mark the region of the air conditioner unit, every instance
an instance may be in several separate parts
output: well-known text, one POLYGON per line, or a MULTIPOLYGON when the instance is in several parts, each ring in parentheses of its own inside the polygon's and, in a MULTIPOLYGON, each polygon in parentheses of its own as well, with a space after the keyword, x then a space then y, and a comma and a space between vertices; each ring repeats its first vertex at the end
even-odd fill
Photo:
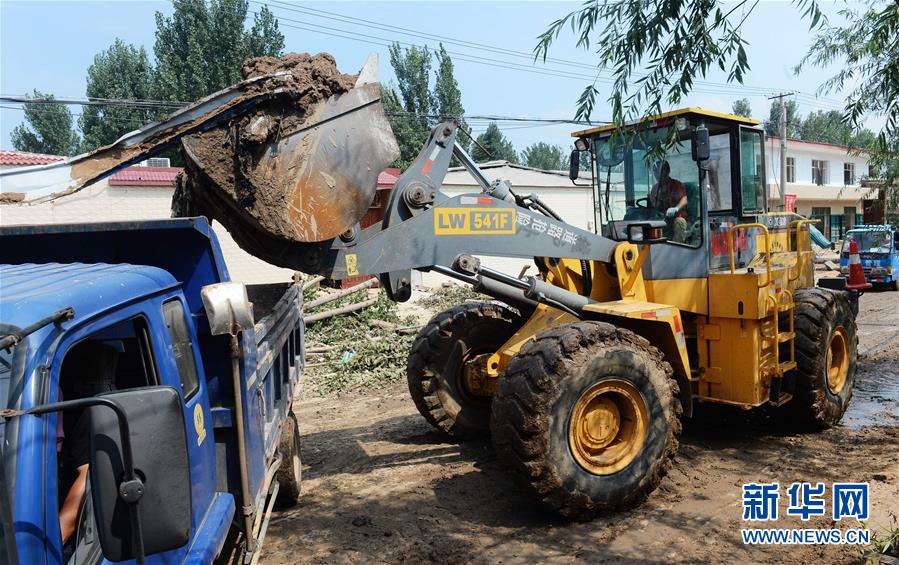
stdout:
POLYGON ((170 158, 150 158, 145 161, 145 166, 152 167, 170 167, 170 158))

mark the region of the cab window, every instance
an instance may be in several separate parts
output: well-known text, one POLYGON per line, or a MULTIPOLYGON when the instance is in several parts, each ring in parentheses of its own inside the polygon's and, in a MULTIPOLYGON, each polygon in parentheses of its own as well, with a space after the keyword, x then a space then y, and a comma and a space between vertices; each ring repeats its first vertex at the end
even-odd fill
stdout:
POLYGON ((597 188, 602 234, 613 239, 623 239, 621 232, 628 223, 649 220, 665 222, 669 243, 698 247, 702 241, 702 206, 698 167, 691 154, 690 129, 679 133, 680 142, 660 155, 652 152, 652 146, 667 139, 668 127, 663 127, 644 134, 626 148, 613 147, 620 142, 609 137, 597 139, 595 150, 597 166, 597 188))
POLYGON ((185 314, 182 304, 177 298, 163 303, 164 320, 172 345, 174 357, 180 378, 182 390, 185 400, 190 399, 199 388, 199 384, 191 336, 186 323, 185 314))
POLYGON ((764 208, 765 188, 762 184, 764 162, 763 161, 761 132, 752 131, 741 129, 740 134, 740 165, 742 208, 743 216, 763 212, 764 208))

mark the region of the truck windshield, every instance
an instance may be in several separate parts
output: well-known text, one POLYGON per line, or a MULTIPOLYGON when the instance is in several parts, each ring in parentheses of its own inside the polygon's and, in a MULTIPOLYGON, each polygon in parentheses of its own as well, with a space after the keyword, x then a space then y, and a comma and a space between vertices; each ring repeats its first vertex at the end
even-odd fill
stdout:
POLYGON ((666 234, 671 242, 694 246, 701 244, 699 170, 691 155, 690 130, 679 132, 679 143, 662 154, 649 156, 654 145, 667 139, 669 128, 662 127, 645 133, 626 148, 621 142, 610 137, 598 138, 594 144, 597 164, 597 204, 602 236, 612 237, 616 226, 615 222, 629 221, 664 220, 667 225, 666 234))
POLYGON ((849 243, 850 239, 855 240, 860 253, 877 254, 889 254, 892 246, 892 234, 887 231, 850 231, 844 242, 842 252, 849 253, 849 243))

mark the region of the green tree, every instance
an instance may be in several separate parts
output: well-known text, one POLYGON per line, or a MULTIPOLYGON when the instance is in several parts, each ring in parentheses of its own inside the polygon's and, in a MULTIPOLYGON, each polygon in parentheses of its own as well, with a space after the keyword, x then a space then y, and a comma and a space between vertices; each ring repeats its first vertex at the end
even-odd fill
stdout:
POLYGON ((752 113, 751 106, 749 100, 745 98, 734 101, 732 108, 732 113, 735 115, 747 118, 752 118, 752 113))
MULTIPOLYGON (((441 120, 455 118, 460 124, 461 129, 470 133, 470 129, 465 121, 460 89, 454 75, 454 64, 441 43, 435 53, 437 61, 437 69, 435 75, 435 83, 433 91, 433 103, 437 114, 441 120)), ((467 152, 470 142, 468 135, 458 135, 457 140, 467 152)))
POLYGON ((11 132, 11 143, 16 150, 29 152, 68 156, 76 154, 80 145, 80 141, 74 129, 73 117, 69 109, 63 104, 47 102, 54 100, 53 96, 34 90, 32 95, 27 98, 43 101, 24 104, 24 117, 25 123, 15 126, 11 132))
MULTIPOLYGON (((145 50, 116 39, 109 48, 96 55, 93 62, 88 68, 86 93, 89 98, 96 98, 142 100, 150 99, 153 69, 145 50)), ((160 109, 108 105, 84 106, 79 122, 83 137, 83 149, 87 151, 112 143, 122 135, 154 120, 159 117, 160 109)))
POLYGON ((802 140, 838 144, 849 144, 852 137, 852 130, 850 125, 843 121, 843 113, 836 110, 820 110, 808 114, 802 121, 800 128, 800 136, 802 140))
MULTIPOLYGON (((577 46, 595 52, 599 71, 610 70, 614 80, 610 101, 613 122, 620 127, 627 121, 658 113, 666 106, 677 106, 698 80, 716 68, 727 73, 727 82, 741 83, 750 68, 741 29, 759 2, 744 0, 726 5, 722 0, 619 0, 615 1, 587 0, 577 9, 554 21, 539 38, 535 50, 536 57, 546 60, 550 47, 568 25, 575 34, 577 46)), ((795 70, 798 74, 807 65, 841 69, 820 87, 822 93, 838 92, 851 83, 852 87, 843 112, 856 135, 861 134, 866 116, 879 114, 887 119, 868 151, 869 161, 884 179, 893 205, 899 202, 899 99, 899 3, 887 0, 867 0, 861 9, 847 8, 841 11, 841 23, 833 26, 823 16, 816 0, 794 0, 793 4, 816 33, 814 42, 795 70)), ((575 117, 589 119, 596 104, 597 89, 594 83, 583 88, 575 117)), ((667 144, 677 143, 672 134, 667 144)))
MULTIPOLYGON (((797 102, 794 100, 789 99, 785 101, 786 119, 786 136, 789 138, 799 138, 801 134, 802 122, 797 102)), ((779 137, 781 134, 781 113, 779 100, 772 100, 769 112, 769 118, 763 122, 766 135, 779 137)))
MULTIPOLYGON (((464 131, 471 131, 465 121, 460 89, 454 75, 454 68, 452 60, 441 44, 433 54, 425 47, 401 48, 397 42, 389 47, 391 65, 397 78, 397 82, 382 89, 382 102, 400 148, 401 155, 394 164, 402 169, 408 167, 421 150, 431 128, 440 121, 449 118, 456 118, 464 131), (436 57, 437 67, 434 71, 434 85, 431 84, 432 57, 436 57)), ((461 134, 456 137, 462 146, 468 148, 467 135, 461 134)))
POLYGON ((899 3, 892 1, 881 2, 868 0, 861 9, 846 8, 839 12, 845 23, 840 25, 822 24, 810 48, 795 70, 799 74, 805 66, 811 65, 825 68, 834 67, 841 69, 819 88, 819 92, 826 94, 842 91, 848 84, 852 85, 844 110, 844 119, 852 127, 853 143, 856 147, 864 147, 874 176, 883 180, 882 187, 886 187, 888 208, 899 207, 899 48, 899 3), (873 139, 863 125, 868 115, 884 116, 883 126, 873 139))
POLYGON ((491 122, 488 126, 485 132, 478 136, 472 152, 472 158, 477 162, 483 162, 493 160, 504 160, 513 163, 519 163, 518 156, 511 141, 508 140, 502 133, 496 123, 491 122))
POLYGON ((521 153, 521 159, 526 166, 544 170, 563 170, 568 169, 569 161, 568 153, 561 146, 549 144, 545 142, 539 142, 526 147, 521 153))
POLYGON ((156 60, 156 71, 153 78, 153 97, 166 100, 192 101, 240 81, 242 63, 246 58, 256 56, 281 56, 285 40, 278 28, 278 22, 265 5, 256 13, 249 31, 244 29, 248 11, 248 0, 174 0, 174 14, 170 18, 156 12, 156 38, 154 49, 156 60))

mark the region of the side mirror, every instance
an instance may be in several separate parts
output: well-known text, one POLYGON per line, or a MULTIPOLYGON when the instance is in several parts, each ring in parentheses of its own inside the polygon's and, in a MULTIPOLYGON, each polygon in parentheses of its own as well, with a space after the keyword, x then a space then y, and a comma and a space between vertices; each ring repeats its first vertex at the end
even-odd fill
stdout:
POLYGON ((143 554, 153 554, 183 547, 189 540, 191 528, 191 484, 184 414, 180 395, 176 389, 168 386, 138 388, 99 395, 97 399, 107 399, 119 405, 124 413, 128 424, 133 465, 141 484, 135 488, 129 481, 123 481, 125 465, 119 418, 114 410, 105 404, 89 407, 91 432, 90 471, 92 498, 100 543, 105 559, 116 562, 137 558, 134 542, 140 537, 143 541, 143 554), (139 530, 129 514, 135 504, 139 530))
POLYGON ((201 290, 201 296, 209 323, 211 334, 216 335, 228 334, 235 335, 243 331, 253 328, 254 324, 252 312, 245 285, 237 282, 225 282, 204 286, 201 290))
POLYGON ((580 168, 580 151, 576 149, 573 149, 570 155, 569 166, 569 176, 570 180, 575 181, 579 178, 580 168))
POLYGON ((704 125, 700 125, 692 132, 692 159, 695 161, 704 161, 710 159, 710 150, 709 131, 704 125))

